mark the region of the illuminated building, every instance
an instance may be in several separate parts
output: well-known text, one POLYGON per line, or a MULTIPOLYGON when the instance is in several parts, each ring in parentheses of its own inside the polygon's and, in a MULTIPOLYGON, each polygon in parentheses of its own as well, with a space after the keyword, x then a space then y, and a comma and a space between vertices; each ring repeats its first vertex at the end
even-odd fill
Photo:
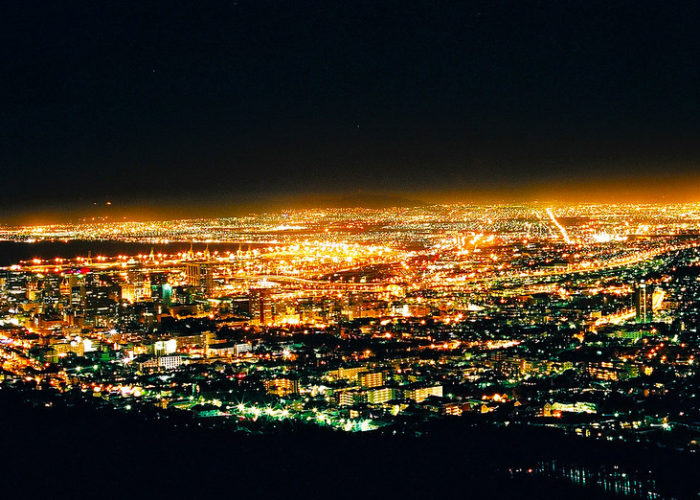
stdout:
POLYGON ((270 290, 266 288, 259 289, 252 289, 250 292, 250 298, 249 302, 250 306, 250 314, 252 321, 259 325, 263 325, 270 324, 273 320, 273 304, 270 295, 270 290))
POLYGON ((373 404, 381 404, 390 401, 395 398, 395 389, 388 387, 381 387, 377 388, 371 389, 365 391, 366 402, 373 404))
POLYGON ((361 395, 360 391, 354 390, 345 390, 337 393, 337 400, 339 406, 352 406, 361 401, 361 395))
POLYGON ((356 367, 341 367, 336 370, 329 371, 327 375, 333 378, 343 379, 350 380, 357 380, 360 374, 367 371, 367 367, 363 366, 358 366, 356 367))
POLYGON ((105 316, 109 316, 115 312, 119 296, 120 290, 118 287, 106 286, 89 286, 82 289, 84 293, 82 307, 86 317, 105 316))
POLYGON ((155 356, 166 356, 175 353, 177 350, 177 343, 176 339, 170 339, 166 341, 156 341, 153 346, 155 356))
POLYGON ((268 392, 268 393, 277 395, 281 397, 291 394, 299 394, 299 383, 297 379, 282 377, 264 381, 264 384, 268 392))
POLYGON ((365 373, 359 374, 359 382, 362 387, 369 388, 382 386, 384 383, 384 377, 382 372, 373 372, 369 373, 365 373))
POLYGON ((184 351, 192 349, 206 349, 215 337, 213 332, 206 331, 199 334, 194 334, 190 335, 182 334, 177 335, 174 339, 177 345, 177 351, 184 351))
POLYGON ((57 305, 60 301, 61 294, 60 291, 60 277, 56 275, 52 276, 47 276, 44 280, 42 289, 41 294, 41 299, 45 305, 57 305))
POLYGON ((141 270, 135 267, 136 263, 128 272, 127 284, 130 285, 125 288, 126 295, 130 301, 139 301, 148 295, 150 297, 150 289, 148 294, 146 295, 144 274, 141 270))
POLYGON ((251 348, 250 344, 246 343, 227 342, 223 343, 208 344, 207 348, 208 350, 208 355, 213 356, 240 356, 246 353, 250 352, 251 348))
MULTIPOLYGON (((442 406, 442 410, 445 415, 456 416, 461 416, 465 410, 465 405, 458 404, 454 403, 448 403, 442 406)), ((468 403, 466 406, 469 407, 468 403)))
POLYGON ((141 369, 156 369, 171 370, 181 366, 183 361, 182 356, 178 355, 167 355, 165 356, 160 356, 146 361, 141 363, 141 369))
POLYGON ((564 412, 577 413, 596 413, 597 409, 596 404, 587 402, 564 403, 556 402, 551 405, 550 411, 555 412, 559 412, 566 413, 564 412))
POLYGON ((200 262, 187 262, 185 265, 185 271, 187 284, 194 287, 203 293, 208 293, 213 290, 213 269, 211 264, 200 262))
POLYGON ((430 386, 420 386, 408 388, 403 390, 403 395, 405 399, 412 400, 419 403, 432 396, 439 397, 443 397, 443 389, 441 385, 432 385, 430 386))
POLYGON ((172 298, 172 287, 168 282, 168 278, 167 274, 163 272, 151 273, 150 275, 151 297, 156 301, 161 302, 166 305, 170 305, 172 298))
POLYGON ((653 319, 653 297, 654 287, 644 282, 640 282, 635 284, 634 297, 634 303, 637 323, 650 323, 653 319))

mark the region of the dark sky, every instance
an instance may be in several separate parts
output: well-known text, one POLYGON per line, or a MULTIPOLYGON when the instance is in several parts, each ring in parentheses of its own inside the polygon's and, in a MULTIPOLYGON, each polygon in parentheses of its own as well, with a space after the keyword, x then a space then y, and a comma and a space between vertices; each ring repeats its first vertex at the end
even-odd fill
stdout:
POLYGON ((595 183, 611 179, 623 186, 635 179, 670 182, 700 173, 700 47, 698 2, 462 2, 304 1, 274 2, 240 0, 223 2, 5 2, 0 13, 0 161, 3 187, 0 209, 7 213, 112 201, 115 205, 156 200, 185 207, 194 200, 218 200, 233 205, 254 199, 358 190, 399 194, 454 192, 512 193, 533 185, 595 183))

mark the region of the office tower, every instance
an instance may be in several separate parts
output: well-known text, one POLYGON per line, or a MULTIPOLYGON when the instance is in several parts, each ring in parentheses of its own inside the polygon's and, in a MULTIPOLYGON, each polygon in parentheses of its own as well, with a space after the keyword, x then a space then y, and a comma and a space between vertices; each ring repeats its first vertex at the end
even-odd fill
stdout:
POLYGON ((185 272, 188 285, 193 286, 205 294, 211 292, 213 289, 213 268, 209 263, 203 262, 189 262, 185 264, 185 272))
POLYGON ((635 285, 634 298, 634 303, 637 323, 650 323, 653 319, 653 306, 652 299, 654 291, 654 286, 644 282, 640 282, 635 285))

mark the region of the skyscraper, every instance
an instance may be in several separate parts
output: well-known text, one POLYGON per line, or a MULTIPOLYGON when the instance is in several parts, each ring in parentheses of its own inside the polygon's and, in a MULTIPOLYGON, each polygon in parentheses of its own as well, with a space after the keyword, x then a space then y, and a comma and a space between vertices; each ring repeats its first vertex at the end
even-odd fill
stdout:
POLYGON ((207 262, 189 262, 185 264, 186 279, 188 284, 197 288, 204 293, 209 293, 213 288, 213 279, 212 268, 207 262))
POLYGON ((642 281, 635 284, 634 299, 634 303, 637 323, 650 323, 653 319, 653 305, 652 298, 654 291, 653 285, 648 284, 642 281))

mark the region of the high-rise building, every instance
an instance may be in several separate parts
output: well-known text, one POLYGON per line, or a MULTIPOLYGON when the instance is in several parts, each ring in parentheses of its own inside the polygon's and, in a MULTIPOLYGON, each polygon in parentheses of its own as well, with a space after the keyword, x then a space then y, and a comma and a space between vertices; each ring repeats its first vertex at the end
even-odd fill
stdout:
POLYGON ((151 293, 152 300, 168 305, 170 304, 172 297, 172 288, 168 281, 168 277, 166 273, 161 272, 157 273, 151 273, 150 277, 151 293))
POLYGON ((188 285, 195 287, 204 293, 209 293, 213 288, 213 270, 211 265, 206 262, 189 262, 185 264, 185 272, 188 285))
POLYGON ((273 320, 274 313, 272 300, 270 296, 270 290, 265 288, 258 289, 250 289, 250 315, 253 322, 260 325, 270 324, 273 320))
POLYGON ((635 284, 634 297, 634 303, 637 323, 650 323, 653 319, 653 301, 654 289, 653 285, 642 282, 635 284))
POLYGON ((107 316, 115 313, 120 298, 119 296, 121 291, 119 287, 115 286, 92 286, 83 288, 83 298, 82 307, 86 317, 103 316, 107 316))
POLYGON ((42 285, 41 296, 42 302, 47 305, 56 306, 60 301, 60 284, 61 280, 60 276, 55 274, 46 276, 42 285))

